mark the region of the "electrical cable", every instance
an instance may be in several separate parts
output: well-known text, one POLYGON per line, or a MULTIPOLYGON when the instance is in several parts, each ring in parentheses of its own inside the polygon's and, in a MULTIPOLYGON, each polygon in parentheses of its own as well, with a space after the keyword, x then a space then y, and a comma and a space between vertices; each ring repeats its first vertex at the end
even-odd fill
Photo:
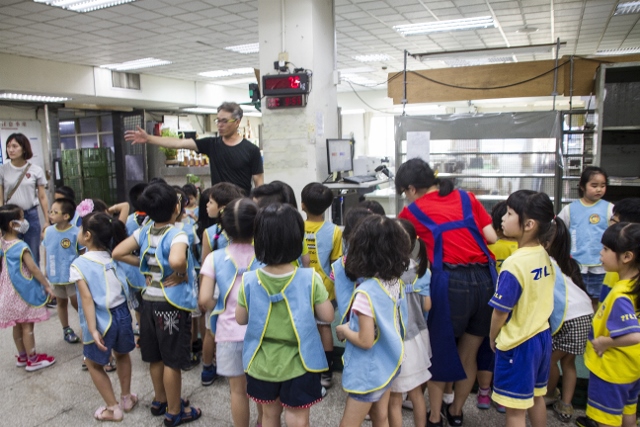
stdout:
POLYGON ((382 113, 385 114, 393 115, 393 113, 389 113, 389 112, 377 109, 368 104, 358 93, 353 86, 350 81, 346 80, 346 83, 348 83, 354 93, 362 103, 366 105, 367 107, 371 109, 382 113))
MULTIPOLYGON (((377 83, 372 85, 370 84, 362 84, 355 82, 350 82, 352 83, 359 86, 368 87, 374 87, 389 83, 390 82, 395 79, 402 75, 400 74, 402 73, 398 73, 396 74, 387 80, 383 82, 377 83)), ((344 80, 347 81, 349 80, 344 80)))
POLYGON ((445 83, 433 79, 418 73, 418 72, 410 70, 408 72, 433 83, 448 87, 459 89, 468 90, 487 90, 502 89, 516 86, 527 83, 534 80, 538 79, 546 75, 551 73, 569 63, 571 61, 567 61, 551 69, 531 78, 521 81, 505 85, 490 87, 467 87, 445 83))

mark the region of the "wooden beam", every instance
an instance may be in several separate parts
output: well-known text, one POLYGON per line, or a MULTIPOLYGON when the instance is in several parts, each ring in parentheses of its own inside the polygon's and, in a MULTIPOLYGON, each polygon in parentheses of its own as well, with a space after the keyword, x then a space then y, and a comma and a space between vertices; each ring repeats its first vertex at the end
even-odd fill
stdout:
MULTIPOLYGON (((413 71, 407 73, 407 103, 426 103, 484 99, 527 97, 553 96, 555 60, 527 62, 413 71)), ((574 58, 573 83, 573 96, 586 96, 593 92, 595 72, 600 63, 619 62, 631 62, 640 60, 640 55, 628 55, 617 57, 600 57, 596 59, 588 59, 574 58)), ((570 95, 570 65, 568 56, 559 60, 557 91, 559 95, 570 95)), ((389 74, 388 92, 388 96, 393 99, 393 104, 401 104, 403 95, 403 77, 402 72, 389 74)))

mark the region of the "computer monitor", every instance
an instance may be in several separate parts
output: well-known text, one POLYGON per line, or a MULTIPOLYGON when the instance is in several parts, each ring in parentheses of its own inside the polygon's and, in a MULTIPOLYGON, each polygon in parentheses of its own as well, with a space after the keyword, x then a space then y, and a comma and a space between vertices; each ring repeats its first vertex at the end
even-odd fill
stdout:
POLYGON ((349 139, 327 139, 327 148, 328 170, 330 174, 351 171, 353 170, 353 141, 349 139))

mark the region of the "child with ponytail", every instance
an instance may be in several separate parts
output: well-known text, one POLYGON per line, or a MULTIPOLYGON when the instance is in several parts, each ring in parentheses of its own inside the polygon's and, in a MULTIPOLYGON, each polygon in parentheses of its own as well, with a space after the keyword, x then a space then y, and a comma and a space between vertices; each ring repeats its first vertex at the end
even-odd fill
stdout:
POLYGON ((124 412, 130 412, 138 402, 137 395, 130 392, 131 374, 131 360, 129 354, 135 347, 131 316, 127 302, 129 289, 124 271, 112 258, 111 251, 117 244, 126 238, 126 230, 122 222, 104 213, 95 212, 84 216, 78 237, 79 243, 86 248, 86 252, 72 263, 70 270, 70 281, 76 284, 77 288, 79 313, 84 347, 83 351, 91 377, 106 404, 96 410, 94 417, 101 421, 122 421, 124 412), (117 401, 110 379, 102 367, 108 365, 112 350, 117 362, 121 393, 121 399, 117 401))
POLYGON ((554 308, 550 320, 552 339, 552 350, 550 374, 547 395, 544 400, 552 403, 555 414, 561 421, 566 422, 570 421, 574 412, 572 402, 577 380, 577 374, 575 362, 576 356, 584 354, 593 312, 591 300, 584 286, 578 262, 570 256, 571 244, 571 237, 567 228, 561 218, 556 218, 555 224, 541 239, 541 244, 546 248, 556 272, 556 280, 554 290, 554 308), (562 369, 562 397, 556 388, 560 376, 559 363, 562 369))
POLYGON ((554 221, 553 205, 548 195, 529 190, 519 190, 510 195, 507 201, 507 213, 503 216, 502 227, 504 235, 517 241, 518 249, 503 262, 495 293, 489 303, 493 310, 490 333, 490 346, 496 353, 493 400, 506 407, 506 427, 524 426, 527 412, 533 427, 545 427, 547 415, 544 399, 549 373, 552 348, 549 320, 553 307, 553 296, 556 273, 549 256, 540 242, 542 236, 548 233, 554 221))

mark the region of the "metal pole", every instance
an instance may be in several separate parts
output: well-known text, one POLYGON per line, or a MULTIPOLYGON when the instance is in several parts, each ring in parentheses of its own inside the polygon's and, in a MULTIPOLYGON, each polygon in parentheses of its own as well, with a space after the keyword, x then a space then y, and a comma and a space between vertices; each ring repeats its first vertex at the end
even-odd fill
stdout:
POLYGON ((557 38, 555 57, 554 81, 554 86, 552 96, 553 94, 553 111, 557 110, 556 109, 556 96, 558 95, 557 91, 558 75, 559 49, 560 51, 560 38, 557 38))
MULTIPOLYGON (((574 55, 571 55, 570 58, 570 98, 569 102, 570 106, 570 110, 572 110, 572 103, 573 91, 574 87, 573 87, 574 67, 574 55)), ((571 126, 573 124, 572 120, 571 122, 571 126)))
POLYGON ((407 66, 408 52, 405 48, 404 53, 404 58, 403 79, 403 96, 402 103, 403 107, 402 116, 406 115, 405 106, 406 108, 407 100, 407 66))
MULTIPOLYGON (((555 158, 556 156, 555 167, 554 211, 558 214, 562 207, 563 181, 564 162, 563 155, 563 142, 564 134, 562 130, 563 126, 562 120, 563 116, 562 112, 557 112, 557 122, 560 124, 557 126, 555 158)), ((571 119, 571 113, 569 113, 570 121, 571 119)))

